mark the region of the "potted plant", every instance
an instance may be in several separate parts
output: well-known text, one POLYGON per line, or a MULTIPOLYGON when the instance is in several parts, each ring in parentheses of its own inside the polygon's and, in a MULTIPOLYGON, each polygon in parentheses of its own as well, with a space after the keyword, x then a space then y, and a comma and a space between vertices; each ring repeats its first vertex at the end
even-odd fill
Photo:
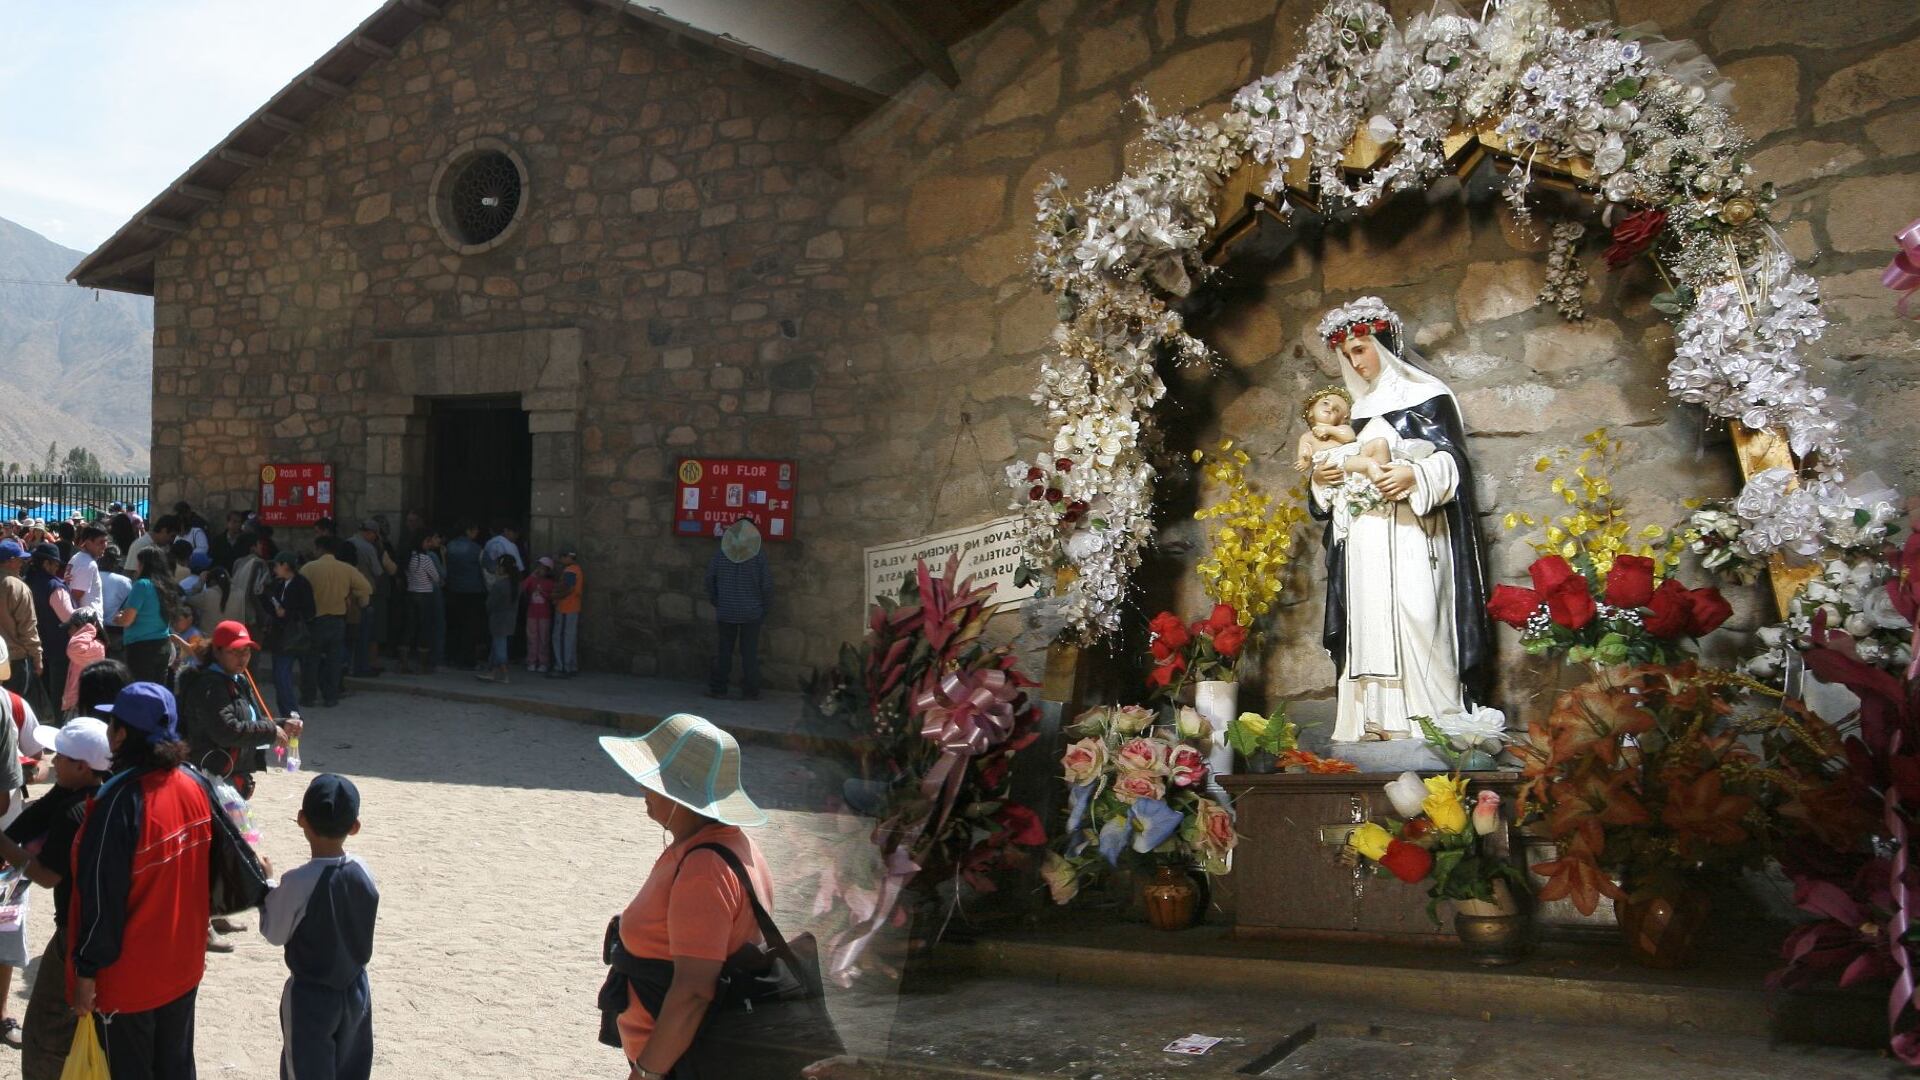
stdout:
POLYGON ((1237 682, 1233 675, 1249 633, 1232 604, 1217 604, 1207 618, 1186 624, 1170 610, 1159 613, 1150 621, 1152 668, 1148 678, 1149 691, 1166 702, 1178 702, 1187 689, 1193 690, 1192 706, 1208 721, 1214 736, 1207 752, 1209 768, 1217 775, 1231 772, 1232 751, 1225 741, 1226 728, 1237 714, 1237 682))
POLYGON ((1072 741, 1061 761, 1070 788, 1069 817, 1058 849, 1049 853, 1042 872, 1055 903, 1068 903, 1085 882, 1128 860, 1151 871, 1152 878, 1142 891, 1150 923, 1161 929, 1181 929, 1196 923, 1201 913, 1191 873, 1225 874, 1236 842, 1231 809, 1209 791, 1206 751, 1212 745, 1201 717, 1185 708, 1175 726, 1154 726, 1155 711, 1137 705, 1088 709, 1067 729, 1072 741))
POLYGON ((1286 706, 1282 702, 1268 717, 1252 712, 1243 712, 1227 725, 1226 742, 1246 762, 1248 771, 1257 774, 1274 773, 1280 755, 1297 747, 1298 726, 1288 719, 1286 706))
POLYGON ((1478 964, 1490 966, 1516 963, 1528 950, 1530 918, 1523 901, 1528 890, 1525 875, 1505 857, 1487 849, 1487 837, 1502 829, 1500 796, 1487 789, 1469 797, 1470 781, 1457 774, 1422 778, 1408 771, 1384 788, 1400 818, 1361 824, 1348 839, 1349 850, 1379 873, 1409 884, 1428 883, 1428 915, 1439 926, 1438 906, 1443 900, 1453 906, 1455 931, 1478 964))
POLYGON ((1829 768, 1841 746, 1832 728, 1797 704, 1742 676, 1689 663, 1640 667, 1561 693, 1550 715, 1534 722, 1512 749, 1525 765, 1519 819, 1538 818, 1547 836, 1558 844, 1558 858, 1532 867, 1547 879, 1539 894, 1543 900, 1569 899, 1582 914, 1592 914, 1602 894, 1614 899, 1616 915, 1635 960, 1654 967, 1681 967, 1690 961, 1694 936, 1709 914, 1704 882, 1709 876, 1757 864, 1775 847, 1797 809, 1829 785, 1829 768))

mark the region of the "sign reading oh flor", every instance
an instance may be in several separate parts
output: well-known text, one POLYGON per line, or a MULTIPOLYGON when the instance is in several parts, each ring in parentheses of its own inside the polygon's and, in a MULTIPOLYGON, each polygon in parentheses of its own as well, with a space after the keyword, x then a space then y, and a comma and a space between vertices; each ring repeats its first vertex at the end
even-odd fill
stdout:
POLYGON ((678 461, 676 472, 675 534, 681 536, 718 537, 736 520, 749 517, 767 541, 787 541, 794 538, 795 469, 792 462, 779 460, 687 458, 678 461))

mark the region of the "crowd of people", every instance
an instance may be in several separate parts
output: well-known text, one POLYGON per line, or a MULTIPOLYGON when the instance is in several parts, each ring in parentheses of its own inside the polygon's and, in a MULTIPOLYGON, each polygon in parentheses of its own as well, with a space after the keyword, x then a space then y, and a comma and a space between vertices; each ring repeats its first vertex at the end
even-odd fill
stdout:
MULTIPOLYGON (((383 519, 369 518, 345 539, 324 519, 310 530, 277 531, 236 510, 218 531, 184 503, 150 522, 120 504, 88 519, 41 522, 24 513, 0 527, 0 698, 10 720, 0 727, 0 981, 0 1041, 21 1049, 23 1077, 59 1080, 82 1017, 98 1017, 98 1041, 113 1077, 191 1077, 195 995, 210 952, 232 951, 226 935, 247 929, 213 910, 207 887, 230 815, 243 806, 270 754, 296 756, 302 709, 338 704, 347 676, 454 665, 503 683, 522 633, 528 671, 562 679, 578 672, 577 630, 586 574, 572 550, 531 560, 512 524, 455 529, 450 540, 409 514, 407 541, 396 546, 383 519), (12 974, 29 963, 24 914, 32 884, 54 892, 55 924, 24 1018, 7 1015, 12 974), (272 672, 273 707, 253 675, 256 666, 272 672)), ((378 894, 368 870, 343 851, 357 825, 358 795, 343 777, 321 776, 309 790, 299 819, 315 858, 263 895, 261 932, 285 950, 293 976, 284 992, 282 1077, 367 1077, 373 1055, 366 972, 378 894)))
POLYGON ((514 657, 524 657, 525 672, 558 679, 578 674, 579 621, 586 595, 586 570, 571 547, 533 559, 512 522, 497 522, 485 538, 478 523, 463 523, 449 532, 428 526, 419 514, 407 514, 404 539, 395 539, 384 516, 368 518, 343 538, 330 518, 303 530, 276 530, 243 511, 231 511, 218 531, 184 502, 149 524, 134 510, 115 503, 92 520, 37 521, 24 512, 0 528, 0 635, 17 663, 7 687, 30 698, 48 716, 71 712, 72 681, 88 661, 104 656, 123 660, 139 680, 165 683, 184 665, 199 660, 216 625, 238 622, 270 653, 275 704, 280 717, 338 704, 347 676, 373 677, 390 670, 425 673, 451 665, 493 682, 508 682, 514 657))

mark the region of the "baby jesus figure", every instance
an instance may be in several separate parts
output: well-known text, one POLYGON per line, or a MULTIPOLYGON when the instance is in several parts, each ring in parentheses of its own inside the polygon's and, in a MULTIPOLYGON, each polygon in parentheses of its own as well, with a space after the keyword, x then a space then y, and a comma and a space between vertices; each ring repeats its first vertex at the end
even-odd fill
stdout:
POLYGON ((1351 402, 1347 389, 1335 384, 1315 392, 1303 405, 1302 416, 1309 428, 1299 441, 1295 469, 1310 477, 1318 464, 1336 464, 1346 476, 1336 498, 1323 500, 1332 505, 1335 538, 1344 538, 1353 517, 1388 506, 1388 501, 1375 485, 1387 475, 1387 467, 1395 461, 1416 461, 1433 454, 1434 447, 1425 440, 1402 440, 1390 449, 1387 439, 1373 438, 1361 443, 1349 422, 1351 402))

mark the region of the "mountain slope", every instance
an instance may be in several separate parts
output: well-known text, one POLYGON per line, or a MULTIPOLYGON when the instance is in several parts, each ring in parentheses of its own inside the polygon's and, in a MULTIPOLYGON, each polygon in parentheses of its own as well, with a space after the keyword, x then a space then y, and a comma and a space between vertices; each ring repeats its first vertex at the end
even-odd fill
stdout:
POLYGON ((50 442, 58 442, 61 454, 76 444, 91 449, 108 471, 143 471, 148 467, 150 442, 152 303, 149 298, 68 287, 12 283, 20 281, 60 281, 85 256, 5 219, 0 219, 0 461, 39 464, 50 442))

